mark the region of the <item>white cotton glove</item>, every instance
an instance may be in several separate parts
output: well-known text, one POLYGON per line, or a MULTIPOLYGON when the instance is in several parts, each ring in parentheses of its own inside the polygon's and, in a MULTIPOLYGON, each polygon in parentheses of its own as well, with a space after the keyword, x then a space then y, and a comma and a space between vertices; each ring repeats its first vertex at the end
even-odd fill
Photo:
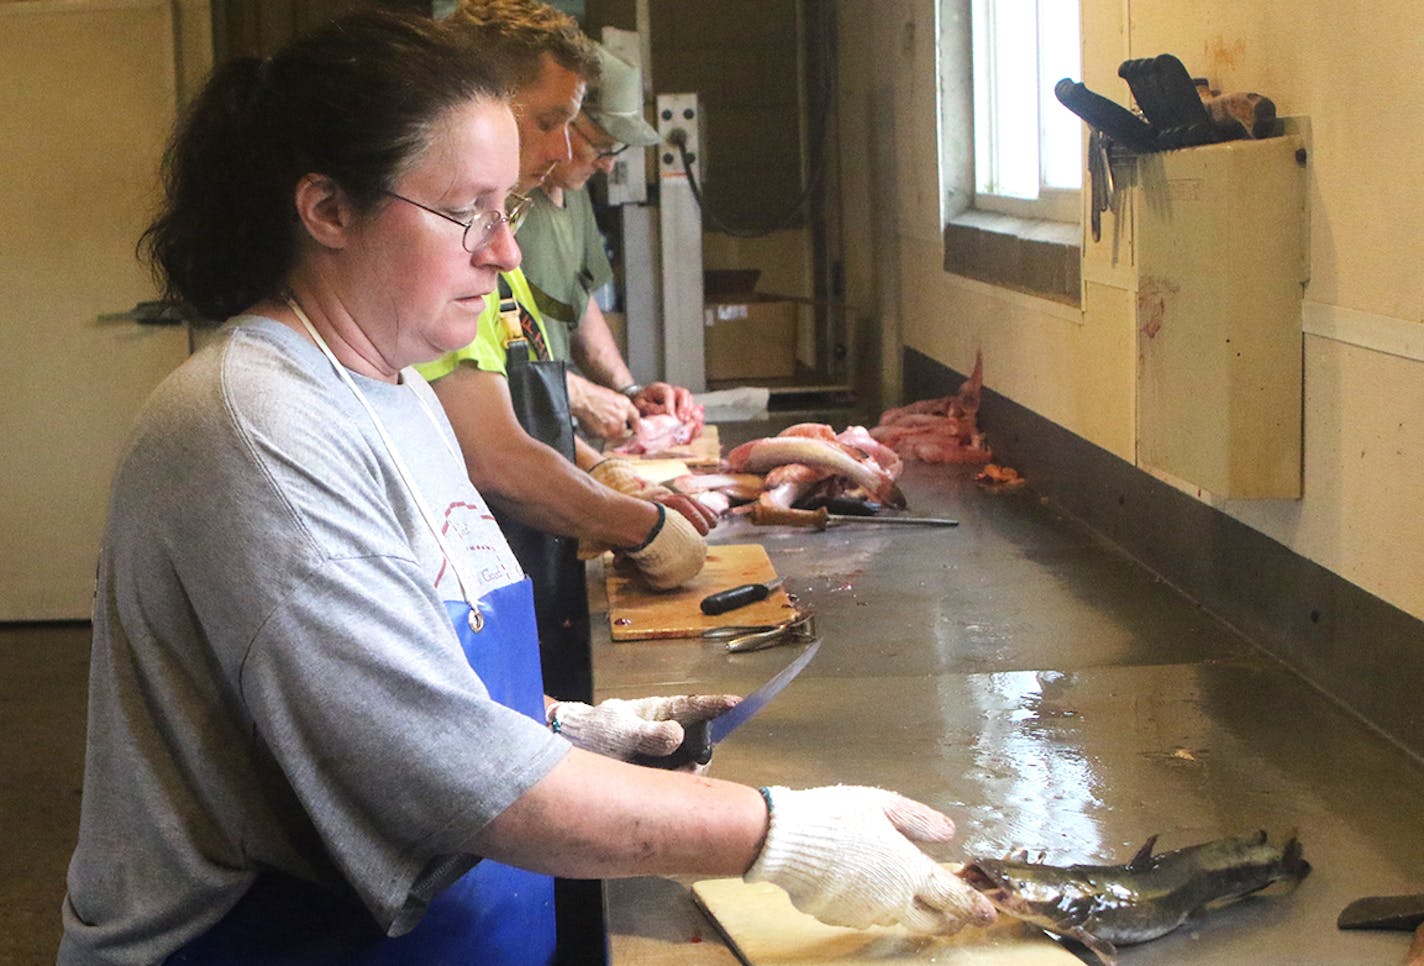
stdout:
POLYGON ((767 881, 784 889, 797 908, 829 924, 857 928, 898 923, 914 932, 950 934, 967 924, 983 925, 993 921, 996 913, 989 900, 922 852, 913 842, 947 842, 955 835, 953 822, 937 810, 884 789, 858 786, 835 786, 796 791, 777 786, 766 790, 770 825, 760 854, 743 878, 749 882, 767 881))
POLYGON ((579 748, 602 755, 627 761, 638 755, 660 757, 673 753, 683 741, 685 725, 716 717, 737 704, 741 699, 734 695, 684 695, 633 699, 608 699, 594 706, 577 702, 556 702, 547 709, 546 716, 551 728, 579 748))
POLYGON ((626 557, 636 566, 649 586, 655 590, 670 590, 683 584, 697 575, 703 567, 707 553, 707 546, 704 538, 687 518, 676 512, 669 513, 663 505, 658 504, 659 518, 643 547, 625 552, 626 557))

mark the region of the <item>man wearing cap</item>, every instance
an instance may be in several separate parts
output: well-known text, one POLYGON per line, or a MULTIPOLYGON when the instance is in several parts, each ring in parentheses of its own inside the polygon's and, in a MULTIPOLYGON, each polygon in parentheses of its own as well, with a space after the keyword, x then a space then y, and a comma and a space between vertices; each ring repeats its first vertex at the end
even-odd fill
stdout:
POLYGON ((610 173, 618 153, 657 144, 660 136, 643 120, 640 70, 597 44, 601 79, 569 126, 571 156, 555 165, 540 187, 531 192, 532 205, 518 236, 524 258, 521 266, 546 322, 552 356, 574 362, 587 379, 572 373, 569 378, 570 407, 586 434, 603 438, 617 438, 642 414, 669 412, 687 419, 695 403, 689 390, 664 383, 637 386, 619 352, 602 310, 590 294, 610 281, 613 275, 585 185, 595 172, 610 173))
MULTIPOLYGON (((533 581, 546 693, 559 699, 588 701, 591 697, 589 622, 583 566, 578 559, 579 543, 619 550, 655 589, 668 589, 690 580, 703 567, 710 514, 685 496, 645 486, 616 462, 606 460, 574 434, 562 361, 551 357, 547 328, 519 268, 501 274, 499 295, 489 297, 473 344, 416 368, 430 381, 455 431, 471 480, 487 498, 521 566, 533 581), (508 328, 499 310, 508 308, 508 328)), ((569 122, 579 114, 587 86, 598 79, 599 62, 595 47, 571 17, 537 0, 464 0, 450 16, 500 68, 510 88, 520 143, 519 192, 529 192, 557 163, 570 157, 569 122)), ((508 209, 511 231, 518 221, 517 203, 508 209)))

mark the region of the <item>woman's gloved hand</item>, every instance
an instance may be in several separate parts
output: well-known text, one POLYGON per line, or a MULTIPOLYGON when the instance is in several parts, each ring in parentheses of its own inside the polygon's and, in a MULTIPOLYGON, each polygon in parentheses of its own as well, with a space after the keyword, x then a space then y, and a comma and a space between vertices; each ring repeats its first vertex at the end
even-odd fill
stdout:
POLYGON ((997 915, 990 901, 926 855, 914 842, 949 842, 954 836, 954 822, 937 810, 884 789, 856 786, 835 786, 796 791, 777 786, 766 790, 770 825, 760 854, 743 878, 749 882, 766 881, 784 888, 797 908, 829 924, 858 928, 899 923, 914 932, 953 934, 966 924, 985 925, 997 915))
POLYGON ((685 517, 676 512, 670 513, 661 504, 657 504, 659 516, 645 543, 637 549, 624 551, 624 555, 637 567, 646 582, 653 590, 670 590, 685 583, 700 572, 705 562, 708 547, 703 537, 685 517))
POLYGON ((683 742, 684 725, 716 717, 737 704, 741 699, 734 695, 685 695, 665 697, 648 697, 630 700, 608 699, 594 706, 577 702, 556 702, 547 708, 546 717, 551 728, 576 746, 588 751, 626 761, 637 755, 662 756, 670 754, 683 742))

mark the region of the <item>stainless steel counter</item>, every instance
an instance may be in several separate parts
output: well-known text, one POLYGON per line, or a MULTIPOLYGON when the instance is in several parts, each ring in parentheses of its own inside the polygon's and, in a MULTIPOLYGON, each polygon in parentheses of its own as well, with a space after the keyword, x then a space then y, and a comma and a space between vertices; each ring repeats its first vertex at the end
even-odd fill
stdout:
MULTIPOLYGON (((937 856, 949 860, 1025 847, 1056 861, 1124 862, 1154 832, 1163 850, 1264 827, 1277 835, 1297 829, 1315 871, 1294 894, 1253 897, 1190 922, 1168 938, 1122 950, 1121 963, 1394 963, 1405 954, 1407 934, 1337 932, 1334 917, 1360 894, 1424 892, 1424 769, 1190 602, 1025 490, 993 493, 971 483, 972 469, 909 465, 902 484, 915 512, 961 519, 955 529, 842 525, 820 532, 754 528, 741 521, 717 529, 715 542, 764 544, 790 592, 816 611, 824 643, 818 657, 780 697, 715 752, 711 775, 749 783, 804 787, 839 782, 888 786, 940 807, 959 821, 960 841, 937 856)), ((607 622, 595 616, 595 681, 599 697, 702 691, 746 693, 796 655, 790 647, 729 656, 713 641, 609 643, 607 622)), ((613 963, 695 966, 736 962, 677 879, 647 878, 608 883, 607 899, 613 963)))

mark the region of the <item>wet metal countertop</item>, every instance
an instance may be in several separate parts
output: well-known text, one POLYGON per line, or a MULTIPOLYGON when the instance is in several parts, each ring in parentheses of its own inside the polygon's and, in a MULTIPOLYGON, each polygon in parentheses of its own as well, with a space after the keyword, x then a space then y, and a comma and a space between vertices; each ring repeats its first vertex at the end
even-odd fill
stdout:
MULTIPOLYGON (((1337 931, 1334 918, 1349 901, 1362 895, 1424 892, 1424 768, 1225 626, 1026 489, 994 493, 972 483, 973 468, 908 464, 901 484, 914 513, 960 519, 957 529, 840 525, 821 532, 725 523, 713 532, 716 543, 762 543, 790 593, 816 612, 822 650, 796 681, 715 752, 710 775, 755 785, 869 784, 892 788, 943 809, 959 823, 959 841, 934 855, 948 861, 1027 848, 1053 862, 1124 862, 1154 833, 1159 852, 1264 827, 1274 838, 1298 831, 1314 873, 1292 894, 1271 892, 1213 911, 1155 942, 1121 949, 1120 963, 1397 963, 1408 947, 1408 933, 1337 931)), ((793 646, 730 656, 713 640, 610 643, 605 601, 593 579, 595 685, 598 698, 688 692, 747 693, 795 657, 793 646)), ((648 877, 606 884, 612 963, 691 966, 738 962, 690 899, 687 879, 648 877)))

